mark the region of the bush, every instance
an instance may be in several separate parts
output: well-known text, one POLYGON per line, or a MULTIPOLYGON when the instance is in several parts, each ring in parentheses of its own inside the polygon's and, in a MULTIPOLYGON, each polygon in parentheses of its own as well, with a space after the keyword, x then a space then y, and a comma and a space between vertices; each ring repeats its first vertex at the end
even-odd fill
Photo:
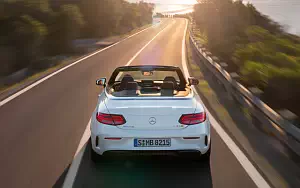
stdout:
POLYGON ((243 67, 246 61, 256 61, 262 63, 267 63, 270 58, 270 53, 271 55, 273 51, 272 50, 269 46, 264 43, 260 42, 255 42, 257 43, 249 43, 246 47, 237 49, 234 54, 233 57, 234 62, 240 67, 243 67))
POLYGON ((296 113, 300 114, 300 109, 293 104, 299 103, 300 87, 300 38, 296 36, 284 32, 281 26, 256 10, 254 6, 250 4, 244 5, 241 1, 223 0, 202 0, 200 4, 195 5, 193 16, 202 33, 207 33, 208 42, 207 46, 211 51, 229 64, 229 68, 235 71, 239 71, 242 76, 242 81, 249 86, 257 86, 266 92, 262 95, 266 101, 281 107, 286 106, 290 107, 296 113))
POLYGON ((288 69, 290 70, 284 70, 269 80, 269 82, 262 97, 264 101, 271 104, 276 108, 280 109, 282 108, 286 108, 290 110, 295 113, 299 114, 300 112, 298 104, 300 103, 300 70, 294 70, 288 69))
POLYGON ((298 68, 300 67, 300 63, 298 63, 296 58, 292 56, 290 56, 284 53, 280 52, 276 52, 276 54, 275 55, 270 57, 270 62, 272 62, 272 64, 280 68, 288 68, 293 69, 298 68))
POLYGON ((272 78, 277 71, 276 67, 272 66, 273 65, 264 64, 257 62, 251 61, 247 61, 245 64, 245 65, 241 71, 242 75, 242 80, 250 85, 255 85, 262 89, 264 89, 267 85, 270 78, 272 78))
POLYGON ((49 26, 50 30, 50 32, 47 38, 46 46, 47 50, 47 55, 56 55, 64 53, 70 53, 74 51, 72 44, 72 41, 78 37, 79 37, 80 33, 80 29, 82 28, 84 24, 84 20, 82 15, 77 5, 62 5, 59 11, 54 17, 55 22, 51 25, 49 26))
POLYGON ((122 0, 85 0, 80 4, 80 8, 84 16, 86 23, 87 23, 83 29, 82 37, 92 37, 99 38, 121 33, 120 31, 126 32, 135 28, 142 25, 152 23, 152 17, 153 13, 154 5, 150 3, 141 2, 137 3, 130 3, 126 1, 122 0))
POLYGON ((16 71, 25 67, 29 66, 32 61, 34 61, 42 56, 42 50, 40 47, 44 41, 47 34, 47 29, 46 25, 42 23, 28 15, 23 15, 10 21, 9 25, 10 24, 13 29, 12 33, 7 34, 8 38, 7 39, 8 45, 14 46, 16 50, 17 62, 11 70, 12 71, 16 71))
POLYGON ((249 42, 256 42, 265 41, 276 40, 276 37, 273 35, 267 30, 259 26, 255 25, 256 26, 251 26, 246 29, 245 32, 248 38, 249 42))
POLYGON ((294 56, 300 55, 300 45, 298 44, 296 44, 287 39, 283 38, 279 38, 279 39, 273 41, 273 45, 276 46, 273 48, 275 48, 274 50, 278 51, 294 56))
POLYGON ((73 3, 78 3, 78 6, 74 4, 66 4, 66 2, 72 3, 69 1, 57 1, 58 6, 53 11, 49 5, 49 0, 8 0, 0 2, 0 45, 3 50, 9 48, 9 55, 1 56, 9 60, 1 63, 4 70, 0 71, 0 75, 6 75, 25 67, 45 68, 49 65, 44 57, 55 56, 60 54, 77 53, 78 50, 73 49, 72 41, 77 38, 82 36, 90 38, 95 37, 105 37, 117 33, 124 33, 136 27, 152 22, 152 14, 154 6, 153 4, 141 2, 139 3, 130 3, 124 0, 94 0, 74 1, 73 3), (11 57, 13 53, 16 59, 11 57))

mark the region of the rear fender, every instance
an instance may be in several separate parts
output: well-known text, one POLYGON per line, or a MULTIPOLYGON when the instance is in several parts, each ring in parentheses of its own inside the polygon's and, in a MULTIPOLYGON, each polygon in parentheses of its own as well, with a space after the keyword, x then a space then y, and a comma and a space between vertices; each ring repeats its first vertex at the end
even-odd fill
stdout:
POLYGON ((109 114, 109 112, 106 106, 105 101, 106 99, 107 101, 107 98, 105 92, 103 92, 99 95, 97 104, 96 108, 93 113, 91 119, 91 131, 94 132, 95 132, 97 128, 96 126, 100 125, 99 124, 96 118, 96 115, 98 112, 105 113, 109 114))
POLYGON ((208 114, 207 114, 205 109, 203 105, 197 100, 196 109, 195 108, 195 113, 199 113, 204 112, 206 113, 206 118, 205 125, 207 129, 209 137, 210 135, 210 131, 211 125, 210 123, 208 114))

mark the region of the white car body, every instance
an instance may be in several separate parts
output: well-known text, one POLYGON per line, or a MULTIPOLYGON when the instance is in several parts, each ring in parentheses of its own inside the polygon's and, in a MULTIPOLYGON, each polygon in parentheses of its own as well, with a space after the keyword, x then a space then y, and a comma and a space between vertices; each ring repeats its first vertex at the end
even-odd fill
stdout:
MULTIPOLYGON (((93 151, 99 155, 104 155, 109 152, 140 151, 162 151, 185 152, 195 152, 202 155, 208 152, 210 148, 210 123, 208 117, 202 123, 191 125, 186 125, 179 123, 180 117, 185 114, 205 113, 203 106, 195 92, 191 91, 189 95, 184 97, 144 97, 140 98, 134 97, 116 97, 108 93, 106 89, 99 95, 96 109, 93 113, 91 123, 91 142, 93 151), (96 117, 97 113, 112 114, 122 114, 127 123, 117 126, 107 125, 99 122, 96 117), (171 141, 170 145, 161 147, 154 146, 152 147, 137 147, 134 139, 167 139, 171 141)), ((154 140, 153 142, 159 142, 154 140)))

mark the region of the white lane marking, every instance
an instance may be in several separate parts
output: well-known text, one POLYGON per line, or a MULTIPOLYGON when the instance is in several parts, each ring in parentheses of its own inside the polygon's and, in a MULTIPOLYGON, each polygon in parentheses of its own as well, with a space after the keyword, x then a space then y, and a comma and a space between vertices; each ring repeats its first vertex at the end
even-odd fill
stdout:
MULTIPOLYGON (((91 119, 88 123, 84 133, 82 137, 78 147, 75 155, 74 156, 72 163, 68 171, 64 182, 62 188, 72 188, 74 184, 76 176, 78 172, 83 156, 85 150, 87 146, 87 142, 89 139, 91 134, 90 129, 91 123, 91 119)), ((175 23, 175 21, 173 21, 172 24, 167 25, 165 28, 164 28, 157 34, 140 50, 133 56, 126 65, 126 66, 130 65, 133 61, 154 39, 167 28, 175 23)))
POLYGON ((1 101, 0 102, 0 107, 7 103, 15 98, 31 89, 39 84, 40 84, 48 79, 61 72, 83 61, 95 55, 115 46, 124 41, 141 33, 155 26, 156 24, 155 25, 148 27, 132 35, 127 37, 122 40, 115 43, 105 48, 95 52, 83 58, 76 61, 71 64, 66 66, 47 76, 37 81, 23 89, 12 95, 1 101))
MULTIPOLYGON (((257 170, 245 155, 219 124, 215 119, 209 112, 202 100, 201 102, 205 108, 209 115, 209 118, 211 122, 211 124, 221 138, 237 159, 246 172, 252 180, 256 185, 257 187, 262 188, 270 188, 270 186, 257 170)), ((182 42, 182 62, 183 70, 185 75, 188 76, 190 75, 187 67, 186 56, 186 46, 185 48, 186 40, 186 36, 188 24, 187 20, 185 20, 186 24, 186 26, 182 42)), ((193 90, 197 93, 195 89, 193 90)), ((201 99, 199 95, 200 101, 201 99)))
POLYGON ((152 41, 156 39, 158 35, 166 29, 175 23, 173 20, 172 24, 170 24, 163 29, 158 33, 156 33, 158 34, 153 37, 155 38, 153 38, 142 48, 133 56, 125 66, 129 66, 136 58, 152 41))
POLYGON ((68 188, 73 187, 74 181, 76 177, 78 169, 79 169, 83 155, 87 145, 88 140, 91 134, 90 129, 91 119, 88 123, 83 135, 81 139, 75 155, 74 156, 73 160, 67 174, 63 184, 62 188, 68 188))
MULTIPOLYGON (((170 26, 174 24, 175 23, 173 20, 172 24, 167 25, 165 28, 164 28, 158 33, 144 46, 131 58, 125 66, 129 66, 136 58, 151 42, 159 36, 161 32, 162 32, 170 26)), ((122 75, 123 74, 119 74, 116 78, 116 80, 119 80, 122 75)))
POLYGON ((186 77, 186 80, 189 76, 189 74, 187 66, 186 57, 186 35, 188 23, 185 19, 186 24, 185 22, 186 26, 184 31, 184 35, 182 41, 182 63, 183 71, 186 77))

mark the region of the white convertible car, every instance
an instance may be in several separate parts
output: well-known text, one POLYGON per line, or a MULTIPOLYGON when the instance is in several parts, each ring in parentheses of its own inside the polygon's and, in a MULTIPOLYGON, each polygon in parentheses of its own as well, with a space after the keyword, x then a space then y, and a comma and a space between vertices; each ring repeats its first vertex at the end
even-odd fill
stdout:
POLYGON ((99 96, 97 106, 92 116, 91 127, 91 160, 96 161, 102 157, 111 154, 124 154, 177 155, 185 155, 192 156, 199 158, 209 159, 210 153, 210 123, 202 104, 200 103, 199 96, 194 93, 190 85, 196 85, 200 82, 194 78, 189 78, 187 83, 180 68, 171 66, 153 66, 132 66, 120 67, 115 70, 107 83, 106 78, 102 78, 96 81, 96 84, 104 87, 103 91, 99 96))

